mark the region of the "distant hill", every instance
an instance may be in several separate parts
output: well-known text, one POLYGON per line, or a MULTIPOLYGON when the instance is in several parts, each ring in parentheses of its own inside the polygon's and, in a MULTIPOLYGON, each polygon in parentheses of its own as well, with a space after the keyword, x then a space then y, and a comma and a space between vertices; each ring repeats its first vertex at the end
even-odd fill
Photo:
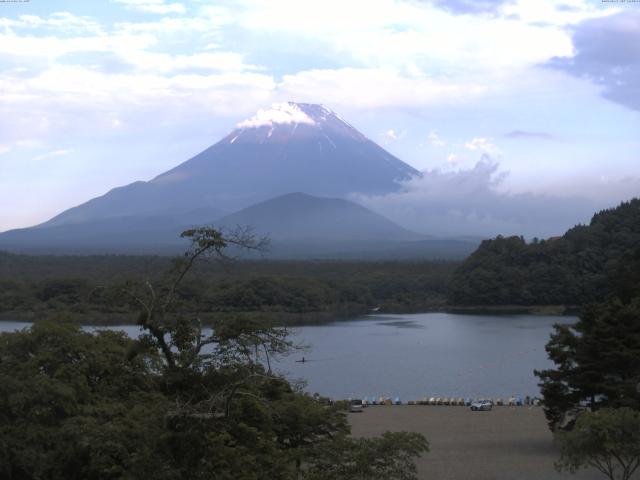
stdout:
POLYGON ((630 275, 627 267, 640 259, 640 199, 634 199, 615 208, 602 211, 594 215, 589 225, 579 225, 569 230, 563 236, 528 243, 521 237, 500 237, 482 242, 480 246, 455 272, 451 285, 449 297, 450 302, 459 305, 581 305, 602 300, 615 288, 621 277, 630 275))
POLYGON ((272 239, 285 240, 307 240, 315 242, 330 241, 401 241, 422 239, 424 236, 408 231, 386 218, 351 201, 334 198, 323 198, 301 193, 290 193, 262 202, 221 218, 215 222, 216 226, 229 228, 238 225, 251 225, 258 234, 267 233, 272 239))
POLYGON ((405 229, 386 218, 353 202, 341 199, 317 197, 301 193, 290 193, 252 206, 217 220, 213 225, 223 229, 232 229, 236 226, 251 225, 258 236, 267 235, 270 239, 269 258, 312 258, 367 259, 382 258, 386 259, 415 258, 462 258, 470 253, 477 246, 477 242, 460 241, 448 239, 432 239, 405 229))

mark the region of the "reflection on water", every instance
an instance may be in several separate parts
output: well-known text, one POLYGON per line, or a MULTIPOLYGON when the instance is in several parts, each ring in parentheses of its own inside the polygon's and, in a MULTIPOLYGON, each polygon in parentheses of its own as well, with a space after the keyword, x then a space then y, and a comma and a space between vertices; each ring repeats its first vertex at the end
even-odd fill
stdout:
MULTIPOLYGON (((293 380, 304 380, 307 384, 307 390, 336 398, 359 397, 399 396, 404 400, 417 399, 427 396, 483 397, 496 396, 500 397, 538 395, 537 379, 533 374, 533 369, 544 369, 551 365, 544 350, 554 323, 570 323, 576 321, 574 317, 532 316, 462 315, 438 313, 399 315, 372 315, 348 321, 316 326, 299 327, 291 330, 294 341, 309 348, 278 360, 276 369, 293 380), (304 355, 305 363, 299 362, 304 355)), ((29 327, 29 322, 0 322, 0 331, 11 331, 29 327)), ((133 337, 139 336, 140 329, 134 326, 117 327, 133 337)))
POLYGON ((400 396, 404 400, 417 399, 427 396, 497 397, 540 395, 533 369, 544 369, 551 365, 544 350, 554 323, 574 323, 575 317, 512 315, 461 315, 438 313, 399 315, 372 315, 351 321, 327 325, 302 327, 293 330, 295 341, 313 347, 303 353, 307 361, 303 364, 294 362, 301 354, 279 360, 279 370, 290 378, 306 380, 308 390, 337 398, 358 397, 400 396))
POLYGON ((399 328, 418 328, 416 329, 426 328, 426 326, 411 320, 392 320, 394 321, 383 322, 379 322, 376 324, 387 326, 399 328))

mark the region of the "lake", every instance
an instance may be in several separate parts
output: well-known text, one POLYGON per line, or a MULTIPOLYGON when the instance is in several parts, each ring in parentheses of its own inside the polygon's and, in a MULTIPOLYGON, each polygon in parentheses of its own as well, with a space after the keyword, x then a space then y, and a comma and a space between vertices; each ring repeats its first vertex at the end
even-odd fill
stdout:
MULTIPOLYGON (((577 321, 574 317, 516 315, 468 315, 438 313, 390 314, 370 315, 349 321, 341 321, 323 325, 298 327, 290 330, 296 343, 309 346, 308 351, 298 352, 278 360, 275 369, 293 380, 299 379, 307 382, 306 390, 335 398, 388 397, 400 397, 403 401, 416 400, 425 396, 486 397, 532 396, 540 395, 533 369, 543 369, 553 365, 547 358, 544 348, 555 323, 571 323, 577 321), (304 357, 305 363, 299 362, 304 357)), ((0 331, 15 330, 30 325, 23 322, 0 322, 0 331)), ((134 337, 139 331, 137 326, 120 327, 134 337)))

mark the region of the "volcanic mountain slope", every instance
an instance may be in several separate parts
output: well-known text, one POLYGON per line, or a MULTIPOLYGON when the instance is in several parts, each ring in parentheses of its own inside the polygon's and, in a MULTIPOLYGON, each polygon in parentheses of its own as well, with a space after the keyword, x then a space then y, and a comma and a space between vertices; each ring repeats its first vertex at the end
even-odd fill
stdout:
POLYGON ((62 213, 45 223, 50 226, 123 216, 178 214, 203 207, 234 211, 275 196, 297 191, 319 196, 344 197, 351 193, 378 194, 399 190, 398 180, 406 180, 419 172, 395 157, 367 138, 329 109, 320 105, 289 102, 275 105, 270 109, 260 111, 253 117, 239 123, 228 136, 189 160, 147 182, 138 182, 111 190, 106 194, 62 213))
POLYGON ((138 182, 116 189, 69 210, 38 226, 0 234, 0 249, 30 253, 176 253, 187 245, 178 235, 186 228, 206 224, 228 229, 238 226, 253 226, 257 235, 268 235, 272 240, 270 256, 274 258, 330 257, 334 258, 375 257, 379 251, 383 257, 449 257, 453 246, 453 257, 472 250, 475 244, 430 239, 406 230, 388 219, 344 198, 353 193, 380 194, 399 190, 400 182, 420 173, 368 139, 330 110, 320 105, 290 103, 273 106, 238 124, 236 129, 219 142, 188 161, 148 182, 138 182))
POLYGON ((191 227, 210 223, 224 214, 220 210, 203 208, 181 214, 121 216, 65 224, 43 225, 36 227, 13 230, 0 234, 0 248, 15 252, 35 254, 88 254, 111 253, 145 254, 149 253, 164 254, 174 254, 188 245, 179 236, 184 230, 191 227))

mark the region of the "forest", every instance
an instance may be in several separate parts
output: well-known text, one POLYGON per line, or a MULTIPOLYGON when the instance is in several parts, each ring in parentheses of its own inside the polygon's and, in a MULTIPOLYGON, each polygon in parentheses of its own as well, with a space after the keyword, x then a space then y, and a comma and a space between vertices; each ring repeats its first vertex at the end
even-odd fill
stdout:
MULTIPOLYGON (((179 294, 187 310, 200 312, 205 322, 230 314, 257 317, 283 324, 316 323, 369 312, 373 308, 388 312, 409 312, 442 308, 446 301, 448 283, 458 263, 431 261, 399 262, 293 261, 229 261, 203 260, 181 286, 179 294)), ((100 324, 131 323, 130 309, 119 293, 128 281, 135 279, 158 278, 171 269, 174 259, 157 256, 31 256, 0 253, 0 316, 4 318, 35 320, 60 311, 65 311, 82 317, 83 322, 100 324)))
POLYGON ((640 199, 634 199, 618 206, 595 214, 589 225, 579 225, 570 229, 562 236, 542 240, 534 239, 528 243, 523 237, 498 237, 492 240, 483 241, 479 248, 456 269, 449 286, 448 301, 455 305, 552 305, 581 306, 590 302, 603 301, 623 279, 626 267, 633 258, 637 258, 640 245, 640 199))

